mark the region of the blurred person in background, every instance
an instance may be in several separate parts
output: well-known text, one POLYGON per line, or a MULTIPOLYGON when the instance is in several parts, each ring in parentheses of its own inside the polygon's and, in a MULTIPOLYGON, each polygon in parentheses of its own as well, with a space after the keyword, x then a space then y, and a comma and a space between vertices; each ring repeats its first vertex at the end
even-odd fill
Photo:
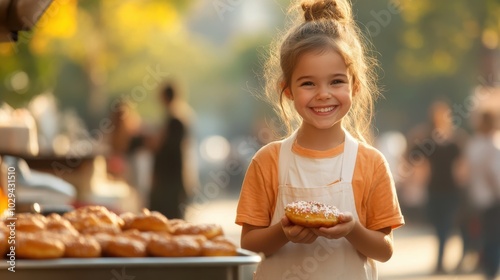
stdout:
POLYGON ((181 99, 178 84, 169 81, 161 88, 160 95, 161 103, 166 111, 166 115, 163 128, 159 134, 152 138, 149 144, 153 150, 154 154, 152 181, 149 199, 149 205, 151 210, 160 212, 170 219, 178 218, 183 219, 185 214, 185 209, 188 203, 188 196, 191 195, 193 186, 186 179, 186 177, 196 178, 198 174, 186 174, 187 169, 186 166, 194 164, 192 161, 186 162, 187 158, 186 153, 189 134, 191 108, 181 99))
POLYGON ((421 163, 427 166, 427 199, 426 212, 427 220, 434 229, 438 239, 438 248, 436 264, 434 273, 439 274, 445 273, 443 266, 443 262, 445 247, 447 241, 458 222, 458 216, 461 198, 461 185, 459 182, 457 173, 462 159, 462 149, 466 139, 465 132, 453 125, 452 118, 452 112, 449 105, 446 101, 438 100, 431 104, 429 114, 430 119, 429 123, 414 129, 419 131, 415 134, 414 138, 409 140, 409 156, 412 158, 418 158, 422 162, 414 164, 417 166, 421 163))
POLYGON ((109 143, 109 153, 107 157, 107 172, 115 177, 124 179, 129 183, 133 181, 131 170, 129 164, 129 160, 128 156, 130 152, 130 147, 134 137, 139 133, 139 131, 141 120, 139 114, 126 102, 120 100, 114 104, 110 117, 112 124, 112 130, 109 136, 108 145, 109 143))
POLYGON ((481 112, 478 117, 475 126, 475 132, 467 146, 466 153, 469 183, 469 197, 472 208, 478 216, 480 222, 481 252, 479 263, 481 269, 482 269, 486 279, 494 279, 499 269, 500 255, 500 138, 498 129, 496 127, 494 114, 490 112, 481 112))

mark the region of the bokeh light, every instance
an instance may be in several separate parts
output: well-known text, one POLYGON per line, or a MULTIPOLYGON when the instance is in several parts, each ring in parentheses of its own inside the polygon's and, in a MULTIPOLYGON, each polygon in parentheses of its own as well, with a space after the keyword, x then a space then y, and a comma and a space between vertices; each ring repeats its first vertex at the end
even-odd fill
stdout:
POLYGON ((210 136, 205 139, 201 142, 200 149, 201 154, 203 158, 207 161, 212 162, 216 162, 221 161, 227 158, 229 154, 230 150, 230 145, 226 138, 222 136, 218 135, 213 135, 215 136, 210 136))

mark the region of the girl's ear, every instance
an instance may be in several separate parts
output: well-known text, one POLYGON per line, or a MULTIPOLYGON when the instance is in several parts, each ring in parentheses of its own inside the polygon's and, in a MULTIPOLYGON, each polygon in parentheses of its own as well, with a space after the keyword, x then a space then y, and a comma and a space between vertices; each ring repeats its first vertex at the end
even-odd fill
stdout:
POLYGON ((293 101, 294 99, 294 98, 289 88, 288 87, 284 89, 284 93, 287 98, 293 101))
POLYGON ((289 87, 286 87, 285 82, 281 82, 281 85, 280 85, 282 89, 283 93, 288 99, 293 100, 294 100, 294 99, 289 87))

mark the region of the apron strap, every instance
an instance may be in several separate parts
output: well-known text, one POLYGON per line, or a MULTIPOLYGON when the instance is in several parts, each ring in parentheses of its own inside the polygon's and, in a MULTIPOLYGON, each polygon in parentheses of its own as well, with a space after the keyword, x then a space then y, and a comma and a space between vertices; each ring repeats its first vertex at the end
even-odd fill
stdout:
POLYGON ((279 178, 279 185, 285 185, 288 180, 288 166, 292 159, 292 155, 291 151, 294 140, 295 141, 297 133, 297 129, 288 137, 283 140, 282 141, 280 149, 278 165, 279 175, 278 180, 279 178))
POLYGON ((358 141, 345 130, 344 130, 346 138, 345 139, 343 158, 341 177, 341 181, 345 182, 352 183, 353 176, 354 172, 358 149, 358 141))

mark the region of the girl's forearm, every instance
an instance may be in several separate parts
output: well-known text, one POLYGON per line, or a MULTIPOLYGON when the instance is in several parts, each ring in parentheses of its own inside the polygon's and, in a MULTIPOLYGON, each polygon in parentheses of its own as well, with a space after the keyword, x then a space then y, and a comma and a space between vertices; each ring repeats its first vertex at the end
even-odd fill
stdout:
POLYGON ((248 226, 244 226, 241 239, 241 248, 256 252, 261 252, 268 256, 272 255, 274 253, 286 244, 288 240, 283 231, 280 223, 278 223, 269 227, 261 228, 247 228, 248 226))
POLYGON ((389 260, 392 256, 393 252, 393 247, 392 234, 390 228, 387 228, 381 231, 376 231, 367 229, 357 222, 356 221, 354 228, 345 238, 362 254, 368 257, 381 262, 385 262, 389 260))

